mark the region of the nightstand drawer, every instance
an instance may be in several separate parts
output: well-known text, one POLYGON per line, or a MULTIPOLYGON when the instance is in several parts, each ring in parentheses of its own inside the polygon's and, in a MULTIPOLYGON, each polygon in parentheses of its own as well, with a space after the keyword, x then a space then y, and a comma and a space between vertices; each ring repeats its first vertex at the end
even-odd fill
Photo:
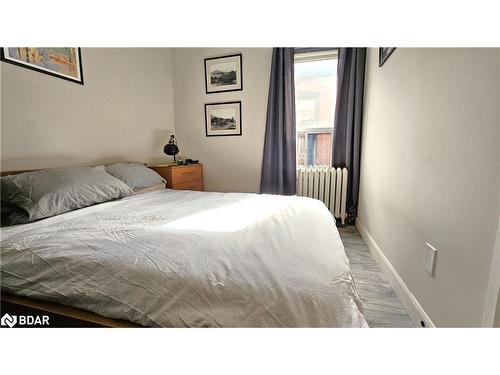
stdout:
POLYGON ((154 170, 167 180, 167 188, 181 190, 196 190, 203 191, 203 167, 201 163, 197 164, 189 165, 161 165, 151 166, 150 168, 154 170))
POLYGON ((188 190, 203 191, 203 181, 204 180, 200 179, 199 180, 183 182, 184 183, 177 183, 173 184, 171 188, 177 190, 188 190))
POLYGON ((171 173, 171 183, 174 185, 182 184, 188 182, 202 180, 202 167, 195 165, 191 166, 178 168, 172 168, 171 173))

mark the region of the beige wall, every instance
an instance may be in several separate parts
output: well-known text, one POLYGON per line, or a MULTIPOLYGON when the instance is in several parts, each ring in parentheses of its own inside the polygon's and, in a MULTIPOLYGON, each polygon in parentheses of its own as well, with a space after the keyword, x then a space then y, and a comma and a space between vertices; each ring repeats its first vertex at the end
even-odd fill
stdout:
POLYGON ((499 101, 500 80, 499 76, 500 50, 476 49, 410 49, 398 48, 382 68, 378 68, 378 53, 372 49, 368 54, 362 151, 359 208, 359 218, 405 283, 437 326, 481 326, 483 313, 499 214, 499 170, 498 166, 500 142, 499 101), (426 241, 435 246, 438 251, 434 277, 428 276, 422 268, 426 241))
MULTIPOLYGON (((497 231, 496 250, 494 257, 495 262, 492 266, 492 273, 490 276, 490 280, 493 280, 493 282, 490 281, 490 287, 493 292, 493 296, 496 287, 498 290, 497 297, 496 312, 493 326, 500 328, 500 216, 499 219, 499 223, 497 231)), ((498 95, 498 102, 497 106, 500 110, 500 95, 498 95)), ((499 78, 500 76, 500 62, 497 67, 499 78)), ((500 153, 499 155, 498 167, 500 171, 500 153)), ((500 206, 500 193, 498 198, 500 206)), ((500 124, 500 112, 498 116, 500 124)))
POLYGON ((162 157, 162 146, 166 143, 168 130, 174 128, 173 87, 172 78, 172 49, 145 49, 83 48, 82 53, 85 85, 80 85, 6 63, 2 61, 1 129, 2 133, 1 168, 7 170, 92 164, 117 161, 151 161, 162 157))
POLYGON ((198 159, 204 164, 206 190, 217 191, 259 192, 260 178, 265 129, 268 90, 272 49, 254 49, 187 48, 174 50, 174 73, 175 111, 176 134, 182 156, 198 159), (243 91, 212 94, 205 94, 204 73, 204 58, 242 52, 243 76, 243 91), (205 137, 204 103, 207 103, 242 100, 242 136, 218 137, 205 137))
POLYGON ((500 328, 500 289, 497 298, 496 317, 495 315, 494 327, 500 328))

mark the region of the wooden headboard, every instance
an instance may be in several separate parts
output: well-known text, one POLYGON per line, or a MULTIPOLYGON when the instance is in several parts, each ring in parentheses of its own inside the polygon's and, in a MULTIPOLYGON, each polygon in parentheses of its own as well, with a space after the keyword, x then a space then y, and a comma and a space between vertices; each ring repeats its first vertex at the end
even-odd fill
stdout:
MULTIPOLYGON (((61 168, 71 168, 71 166, 67 166, 69 167, 51 167, 35 169, 21 170, 4 171, 0 171, 0 176, 13 175, 22 173, 27 172, 32 172, 34 171, 52 168, 58 169, 61 168)), ((105 163, 101 164, 98 165, 106 165, 115 164, 113 163, 105 163)), ((96 167, 94 166, 83 166, 80 165, 76 167, 96 167)), ((147 163, 143 163, 143 164, 147 166, 147 163)), ((124 162, 122 163, 126 163, 128 162, 124 162)))
POLYGON ((32 170, 27 170, 9 171, 2 171, 0 172, 0 176, 13 175, 22 173, 26 172, 30 172, 38 170, 36 169, 32 170))

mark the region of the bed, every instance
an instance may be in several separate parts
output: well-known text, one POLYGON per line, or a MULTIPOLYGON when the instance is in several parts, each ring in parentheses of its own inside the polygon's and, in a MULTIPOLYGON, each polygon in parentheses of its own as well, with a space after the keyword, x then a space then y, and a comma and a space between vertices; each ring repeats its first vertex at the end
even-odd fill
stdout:
POLYGON ((136 195, 83 208, 30 223, 1 228, 1 286, 3 291, 13 295, 84 310, 105 317, 149 327, 367 327, 348 261, 333 218, 322 202, 310 198, 252 194, 181 191, 166 189, 136 195))

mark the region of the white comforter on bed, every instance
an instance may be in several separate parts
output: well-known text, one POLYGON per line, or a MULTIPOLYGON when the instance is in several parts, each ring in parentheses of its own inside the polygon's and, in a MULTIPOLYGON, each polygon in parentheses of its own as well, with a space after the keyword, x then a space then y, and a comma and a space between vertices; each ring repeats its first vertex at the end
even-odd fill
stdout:
POLYGON ((308 198, 234 193, 216 193, 164 190, 139 195, 78 210, 36 222, 1 229, 1 282, 3 290, 20 295, 57 302, 87 310, 112 318, 125 319, 145 326, 198 327, 367 327, 342 243, 333 219, 322 202, 308 198))

